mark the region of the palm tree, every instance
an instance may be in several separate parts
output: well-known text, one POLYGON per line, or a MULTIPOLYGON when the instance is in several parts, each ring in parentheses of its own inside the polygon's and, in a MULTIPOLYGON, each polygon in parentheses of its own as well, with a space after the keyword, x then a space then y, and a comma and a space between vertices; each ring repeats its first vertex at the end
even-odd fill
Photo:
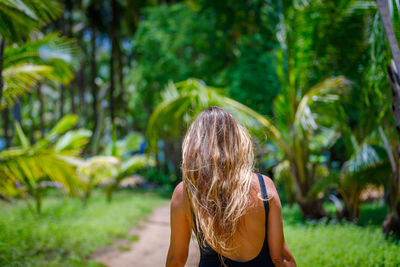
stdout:
MULTIPOLYGON (((388 202, 389 212, 383 224, 383 230, 386 235, 393 233, 400 237, 400 178, 399 155, 400 119, 400 83, 399 79, 400 67, 400 51, 393 25, 399 25, 399 15, 393 17, 394 23, 392 23, 391 13, 389 9, 387 0, 377 0, 377 4, 379 9, 392 55, 392 64, 388 68, 388 75, 389 81, 392 91, 393 99, 392 108, 395 127, 397 134, 393 132, 393 127, 388 127, 387 131, 390 139, 387 138, 385 131, 381 128, 380 132, 390 161, 392 172, 392 177, 389 188, 388 202)), ((400 11, 400 7, 398 3, 396 3, 397 11, 400 11)), ((377 43, 382 42, 380 39, 377 43)))
POLYGON ((92 143, 93 153, 96 154, 97 152, 97 142, 99 141, 94 138, 99 130, 99 117, 98 119, 99 106, 98 99, 99 89, 96 83, 97 71, 96 50, 96 46, 97 30, 96 23, 97 17, 101 16, 96 1, 91 1, 87 7, 87 11, 89 26, 91 33, 91 38, 90 42, 91 46, 90 59, 90 83, 92 98, 92 120, 94 124, 93 129, 93 138, 92 143))
POLYGON ((71 194, 75 195, 80 186, 80 183, 76 176, 75 167, 66 161, 66 157, 77 156, 85 145, 91 135, 90 131, 81 129, 70 131, 76 124, 78 119, 77 115, 67 115, 54 127, 46 137, 32 145, 17 122, 15 127, 19 142, 18 146, 0 152, 0 193, 7 196, 11 196, 28 193, 35 198, 37 211, 41 212, 41 203, 44 186, 42 182, 49 181, 58 182, 71 194))
MULTIPOLYGON (((43 82, 50 83, 57 83, 68 84, 73 77, 72 66, 73 58, 76 54, 78 50, 74 41, 65 37, 60 37, 55 33, 44 36, 40 39, 29 41, 25 43, 6 47, 2 58, 2 71, 1 75, 2 89, 2 100, 0 100, 0 109, 3 108, 3 122, 4 136, 8 147, 11 142, 10 140, 8 106, 12 106, 17 99, 35 86, 40 86, 43 82)), ((39 100, 43 100, 42 95, 39 100)))
MULTIPOLYGON (((338 109, 335 105, 321 105, 313 102, 311 98, 318 98, 312 91, 322 95, 321 87, 330 92, 325 98, 330 99, 329 94, 333 97, 335 88, 341 90, 349 83, 343 78, 331 78, 343 73, 353 79, 362 75, 357 71, 359 59, 367 48, 366 39, 364 35, 365 19, 369 14, 370 3, 362 3, 358 1, 334 0, 322 2, 318 1, 304 1, 280 0, 276 2, 280 20, 277 37, 280 43, 277 53, 278 63, 278 72, 282 93, 274 100, 275 125, 280 131, 284 141, 289 148, 285 150, 280 160, 282 165, 276 167, 278 171, 282 171, 282 175, 286 177, 285 182, 294 188, 296 202, 300 205, 303 215, 307 217, 318 218, 325 214, 313 188, 316 182, 327 176, 325 159, 318 156, 334 144, 338 136, 338 131, 340 123, 338 109), (346 40, 346 42, 332 42, 332 40, 346 40)), ((337 97, 342 92, 335 92, 337 97)))
POLYGON ((75 166, 76 166, 77 174, 82 185, 81 188, 84 194, 83 197, 83 202, 86 204, 94 188, 103 182, 107 182, 107 201, 111 202, 113 194, 123 180, 125 178, 129 175, 140 169, 154 165, 154 160, 150 157, 143 155, 135 155, 126 159, 122 159, 112 156, 94 156, 87 159, 71 158, 73 157, 66 158, 66 161, 75 166))
POLYGON ((174 144, 173 140, 181 138, 188 125, 197 114, 204 109, 212 105, 221 106, 232 112, 241 122, 260 135, 261 125, 268 131, 272 131, 271 136, 279 136, 279 133, 268 120, 256 112, 244 105, 229 98, 224 95, 224 90, 207 86, 201 80, 193 79, 188 80, 174 84, 171 82, 162 93, 162 101, 154 110, 149 120, 146 134, 149 145, 149 150, 158 153, 158 147, 157 142, 164 139, 164 149, 169 151, 165 151, 172 160, 176 177, 180 177, 180 170, 179 165, 181 160, 180 158, 179 147, 180 143, 174 144), (167 143, 168 139, 171 144, 167 143))
MULTIPOLYGON (((3 122, 4 134, 8 148, 10 143, 9 124, 9 114, 7 105, 12 104, 18 95, 22 94, 29 89, 39 81, 46 79, 53 81, 60 81, 64 84, 68 78, 72 74, 69 67, 64 66, 70 63, 69 55, 67 55, 68 50, 72 51, 72 49, 67 47, 71 45, 71 41, 66 39, 61 39, 57 40, 54 34, 24 46, 23 43, 29 41, 36 31, 39 32, 39 28, 44 24, 50 22, 56 18, 61 14, 60 4, 56 0, 37 1, 23 0, 18 2, 12 1, 1 1, 0 6, 0 100, 0 106, 3 110, 3 122), (63 67, 62 61, 66 61, 63 67)), ((18 106, 14 110, 19 111, 18 106)))
POLYGON ((318 192, 314 187, 319 180, 326 178, 328 172, 326 164, 327 158, 321 155, 334 144, 339 136, 338 127, 339 126, 338 115, 337 103, 340 98, 340 95, 346 87, 348 82, 342 77, 328 79, 316 85, 304 94, 298 103, 292 106, 295 108, 292 114, 287 106, 289 96, 285 94, 280 94, 274 102, 275 118, 276 116, 275 125, 280 133, 281 138, 273 140, 278 147, 277 159, 279 163, 275 168, 277 177, 284 173, 286 177, 286 184, 289 184, 294 190, 295 194, 294 198, 301 208, 303 216, 313 218, 319 218, 326 215, 318 196, 318 192))
POLYGON ((136 133, 132 133, 121 140, 108 144, 102 152, 102 156, 95 156, 85 159, 81 159, 73 157, 64 158, 70 163, 77 167, 77 173, 83 185, 82 188, 84 193, 83 200, 85 204, 90 196, 90 195, 93 188, 103 182, 103 181, 107 183, 107 200, 111 202, 113 193, 124 179, 129 175, 140 169, 152 166, 154 165, 154 158, 144 155, 129 155, 133 151, 138 151, 143 140, 143 135, 136 133))
POLYGON ((339 170, 332 169, 327 179, 322 180, 318 186, 332 187, 338 191, 344 202, 344 207, 338 206, 337 214, 339 219, 345 218, 350 221, 357 221, 360 213, 360 201, 361 193, 366 189, 368 185, 373 185, 377 186, 386 185, 389 177, 388 158, 379 136, 379 131, 377 128, 362 140, 358 142, 356 134, 352 132, 348 126, 342 125, 345 129, 342 135, 345 140, 348 157, 339 170))
POLYGON ((76 171, 82 185, 81 187, 83 192, 83 201, 86 206, 87 202, 91 195, 92 190, 102 182, 107 179, 110 180, 117 175, 117 166, 121 163, 119 159, 115 157, 111 156, 95 156, 85 159, 71 158, 67 158, 68 162, 76 166, 76 171))
MULTIPOLYGON (((295 115, 289 125, 290 133, 287 126, 280 123, 275 123, 244 105, 225 96, 221 89, 206 86, 202 81, 191 79, 175 84, 170 83, 163 93, 163 100, 155 109, 149 120, 147 131, 147 135, 151 152, 157 150, 157 141, 163 137, 174 138, 182 136, 183 132, 194 117, 202 110, 213 105, 222 106, 228 110, 256 136, 264 141, 265 134, 279 149, 278 155, 283 155, 283 159, 277 158, 282 162, 281 168, 286 161, 289 172, 297 188, 296 200, 302 208, 304 216, 317 217, 324 215, 322 208, 315 195, 310 195, 311 190, 317 181, 316 172, 322 163, 309 161, 313 155, 319 155, 324 148, 328 148, 335 140, 336 135, 332 129, 323 128, 317 129, 317 115, 310 110, 312 105, 335 102, 338 98, 338 91, 343 88, 347 81, 341 77, 326 80, 315 86, 304 95, 296 110, 295 115), (325 137, 323 144, 317 145, 311 141, 318 138, 325 137)), ((178 176, 180 157, 175 162, 175 171, 178 176)), ((286 106, 285 102, 279 102, 284 99, 282 94, 277 101, 286 106)))
POLYGON ((110 64, 109 62, 110 68, 110 84, 109 93, 110 113, 110 117, 112 129, 114 135, 115 127, 115 76, 115 59, 118 43, 117 31, 118 11, 117 0, 111 0, 111 10, 112 16, 110 28, 110 32, 109 37, 111 41, 111 45, 110 64))

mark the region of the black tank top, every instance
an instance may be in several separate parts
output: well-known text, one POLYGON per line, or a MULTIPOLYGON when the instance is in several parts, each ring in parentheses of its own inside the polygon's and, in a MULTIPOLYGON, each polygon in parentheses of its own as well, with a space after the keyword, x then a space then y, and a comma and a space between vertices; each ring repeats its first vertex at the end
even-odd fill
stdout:
MULTIPOLYGON (((244 262, 240 262, 232 260, 221 255, 227 267, 232 267, 273 267, 274 265, 271 259, 269 252, 267 233, 267 224, 268 220, 269 204, 267 200, 264 200, 265 218, 265 233, 264 242, 262 248, 260 252, 256 257, 249 261, 244 262)), ((210 247, 203 247, 200 245, 200 260, 199 267, 219 267, 223 266, 219 258, 219 254, 210 247)), ((263 199, 267 199, 267 194, 265 185, 264 180, 261 174, 257 173, 258 178, 260 185, 263 199)))

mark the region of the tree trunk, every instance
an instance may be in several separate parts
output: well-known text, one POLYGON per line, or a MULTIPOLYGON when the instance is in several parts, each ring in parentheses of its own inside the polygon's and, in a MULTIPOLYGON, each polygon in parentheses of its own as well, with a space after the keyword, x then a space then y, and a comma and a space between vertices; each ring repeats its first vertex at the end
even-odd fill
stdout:
POLYGON ((36 204, 36 211, 39 215, 41 213, 42 209, 42 204, 43 192, 43 188, 39 187, 41 186, 39 184, 38 186, 35 191, 36 191, 34 195, 35 200, 36 204))
POLYGON ((20 97, 17 97, 15 101, 13 106, 12 111, 13 120, 18 122, 21 126, 21 102, 20 97))
MULTIPOLYGON (((121 48, 119 43, 117 46, 116 53, 117 51, 118 68, 119 88, 120 89, 119 104, 121 106, 120 111, 121 109, 123 114, 128 114, 127 103, 126 105, 125 96, 124 84, 123 67, 122 53, 121 48)), ((129 126, 127 122, 127 117, 125 120, 125 128, 127 133, 129 130, 129 126)))
POLYGON ((304 199, 297 199, 297 203, 299 204, 302 214, 303 217, 313 219, 319 219, 327 216, 327 214, 322 205, 322 202, 319 200, 303 198, 304 199))
POLYGON ((117 189, 119 184, 116 179, 116 181, 110 185, 106 188, 106 199, 109 204, 111 202, 113 198, 113 194, 117 189))
POLYGON ((157 145, 156 149, 155 154, 156 168, 158 172, 161 172, 161 166, 159 156, 159 148, 157 143, 156 147, 157 145))
POLYGON ((21 116, 21 109, 20 96, 18 96, 15 100, 14 104, 12 108, 12 116, 13 122, 11 128, 12 126, 12 135, 15 136, 16 136, 15 129, 15 127, 13 127, 15 123, 15 121, 18 122, 21 127, 22 127, 21 116))
POLYGON ((356 215, 356 211, 350 206, 345 205, 342 213, 340 218, 338 219, 344 219, 350 222, 354 222, 359 218, 356 215))
MULTIPOLYGON (((68 12, 67 23, 68 24, 67 33, 68 37, 74 37, 72 36, 73 20, 73 15, 72 17, 73 9, 73 1, 71 0, 66 0, 65 3, 65 7, 68 12)), ((65 16, 65 13, 64 14, 65 16)))
MULTIPOLYGON (((35 118, 33 114, 30 114, 31 123, 30 126, 30 130, 29 139, 31 144, 34 144, 35 142, 35 135, 36 125, 35 118)), ((34 106, 35 100, 33 96, 33 94, 28 94, 28 106, 32 109, 34 106)), ((38 87, 38 84, 37 85, 38 87)))
POLYGON ((110 82, 109 95, 110 113, 111 125, 114 130, 115 124, 115 102, 114 97, 115 89, 114 68, 114 57, 116 53, 117 40, 116 35, 116 12, 117 6, 116 0, 112 0, 111 2, 112 14, 111 24, 109 38, 110 36, 111 44, 111 52, 109 65, 110 69, 110 82))
POLYGON ((390 235, 394 235, 395 236, 400 237, 400 202, 397 202, 397 207, 396 205, 395 210, 392 210, 386 217, 383 223, 383 225, 382 229, 386 236, 390 235))
POLYGON ((11 138, 9 129, 10 127, 9 115, 9 111, 8 107, 5 107, 2 111, 3 123, 4 137, 6 144, 6 148, 10 147, 11 143, 11 138))
MULTIPOLYGON (((67 15, 64 19, 67 21, 66 34, 69 38, 73 37, 72 33, 73 23, 73 15, 72 17, 73 9, 73 1, 71 0, 65 0, 65 8, 67 12, 68 16, 67 15)), ((76 113, 75 94, 76 86, 77 82, 75 77, 71 83, 70 82, 69 88, 70 98, 71 108, 71 112, 75 114, 76 113)), ((64 17, 66 13, 64 11, 64 17)))
POLYGON ((3 91, 3 82, 4 84, 2 72, 3 70, 3 59, 4 55, 5 43, 4 39, 0 38, 0 106, 1 104, 2 97, 3 91))
POLYGON ((85 79, 85 70, 86 66, 85 62, 81 62, 81 64, 77 77, 77 85, 79 89, 79 112, 82 114, 87 114, 86 110, 85 93, 85 86, 86 88, 85 79))
MULTIPOLYGON (((400 52, 396 37, 394 32, 391 18, 386 0, 377 0, 377 4, 382 18, 387 38, 389 43, 393 58, 392 66, 388 67, 389 82, 392 90, 393 100, 392 110, 399 139, 400 135, 400 79, 399 75, 400 71, 400 52)), ((400 213, 399 170, 399 160, 398 141, 395 149, 388 152, 393 156, 388 158, 391 158, 395 159, 395 164, 391 163, 392 169, 392 180, 389 189, 388 201, 389 203, 389 212, 383 224, 383 231, 386 235, 393 234, 400 238, 400 213)))
MULTIPOLYGON (((383 228, 382 229, 385 235, 393 234, 400 238, 400 195, 399 184, 400 180, 399 177, 400 173, 399 168, 399 144, 397 141, 394 148, 388 147, 389 146, 383 131, 381 131, 381 135, 384 141, 387 153, 388 153, 391 165, 392 171, 392 179, 389 186, 388 195, 388 204, 389 212, 383 224, 383 228)), ((398 137, 400 137, 400 81, 398 77, 398 74, 395 70, 395 65, 393 62, 391 67, 389 65, 388 70, 389 81, 392 91, 393 101, 392 110, 396 126, 398 137)))
POLYGON ((305 174, 306 168, 299 168, 296 159, 297 159, 303 156, 301 155, 295 158, 291 155, 290 166, 292 179, 296 187, 296 201, 299 205, 302 212, 302 216, 306 218, 315 219, 319 219, 323 217, 328 216, 322 205, 322 201, 315 198, 310 197, 309 194, 312 184, 308 181, 310 178, 306 172, 305 174), (304 175, 299 175, 302 171, 304 175))
MULTIPOLYGON (((60 89, 60 100, 59 115, 59 119, 63 118, 64 116, 65 95, 65 89, 64 85, 61 84, 60 89)), ((59 21, 59 25, 60 31, 62 35, 65 35, 66 31, 65 30, 65 12, 64 12, 59 21)))
POLYGON ((95 15, 96 13, 94 9, 96 8, 92 5, 92 6, 88 8, 90 9, 89 16, 91 32, 91 55, 90 59, 91 69, 91 77, 90 81, 92 93, 92 120, 94 124, 93 129, 93 133, 97 133, 98 123, 98 115, 97 117, 98 111, 98 89, 96 83, 97 72, 96 55, 96 19, 95 15))
POLYGON ((398 73, 400 70, 400 52, 398 44, 393 28, 391 17, 389 12, 387 0, 377 0, 377 4, 380 12, 387 38, 388 39, 393 58, 395 67, 396 67, 398 73))
POLYGON ((88 201, 91 195, 91 190, 87 190, 84 194, 83 198, 82 199, 84 208, 85 207, 86 207, 88 203, 88 201))
POLYGON ((60 87, 60 102, 59 119, 60 119, 64 117, 64 110, 65 94, 65 88, 62 84, 60 87))
POLYGON ((75 77, 73 81, 70 85, 69 91, 70 93, 71 112, 71 113, 76 114, 76 110, 75 95, 76 85, 76 81, 75 77))
POLYGON ((355 190, 352 194, 345 196, 343 195, 343 191, 341 194, 344 200, 344 205, 343 209, 338 215, 338 219, 346 219, 347 221, 356 222, 358 221, 360 211, 359 207, 359 203, 361 191, 359 190, 355 190))
POLYGON ((91 151, 92 155, 96 155, 98 152, 100 147, 100 143, 101 135, 104 131, 105 124, 103 123, 105 120, 105 109, 103 108, 104 104, 101 104, 104 101, 106 93, 107 93, 106 88, 107 87, 103 87, 99 92, 98 97, 100 104, 98 110, 97 119, 97 127, 92 136, 91 151))
MULTIPOLYGON (((5 43, 4 39, 0 38, 0 106, 1 104, 3 93, 3 88, 4 84, 2 72, 3 70, 3 59, 4 55, 5 43)), ((5 143, 7 149, 10 145, 10 138, 8 134, 9 125, 8 114, 8 109, 6 106, 2 112, 3 118, 3 125, 4 137, 6 144, 5 143)))

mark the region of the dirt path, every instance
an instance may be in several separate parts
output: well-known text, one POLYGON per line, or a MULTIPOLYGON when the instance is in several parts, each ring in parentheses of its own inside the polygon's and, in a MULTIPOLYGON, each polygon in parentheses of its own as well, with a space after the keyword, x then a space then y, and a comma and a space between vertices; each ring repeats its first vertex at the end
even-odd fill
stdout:
MULTIPOLYGON (((109 267, 160 267, 165 266, 165 262, 168 249, 170 236, 169 217, 169 204, 156 208, 153 212, 141 227, 131 229, 128 234, 128 238, 134 239, 138 236, 138 241, 133 243, 126 240, 117 240, 112 246, 97 252, 93 255, 93 259, 109 267)), ((195 240, 192 239, 190 244, 188 260, 186 266, 193 267, 198 266, 199 256, 199 250, 195 240)))

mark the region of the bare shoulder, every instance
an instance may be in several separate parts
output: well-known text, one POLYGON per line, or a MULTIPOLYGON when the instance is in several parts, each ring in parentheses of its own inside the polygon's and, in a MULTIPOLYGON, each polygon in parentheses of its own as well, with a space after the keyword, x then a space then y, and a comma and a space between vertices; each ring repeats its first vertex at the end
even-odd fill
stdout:
POLYGON ((278 192, 274 183, 272 179, 269 177, 265 175, 262 175, 265 183, 268 196, 269 199, 271 204, 276 204, 280 206, 280 200, 278 192))
POLYGON ((171 200, 171 209, 177 210, 184 209, 186 204, 185 197, 184 186, 183 182, 181 182, 175 187, 171 200))

